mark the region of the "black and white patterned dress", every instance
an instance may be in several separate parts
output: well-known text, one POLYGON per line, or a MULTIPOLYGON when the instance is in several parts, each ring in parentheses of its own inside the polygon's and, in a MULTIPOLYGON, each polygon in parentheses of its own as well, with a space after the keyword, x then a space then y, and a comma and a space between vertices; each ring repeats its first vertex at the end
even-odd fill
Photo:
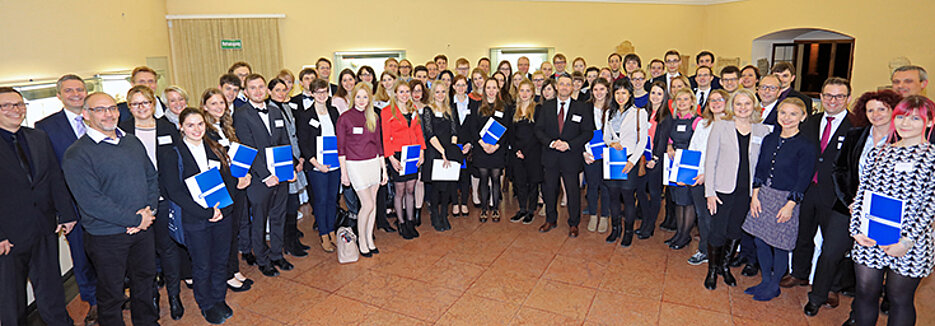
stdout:
MULTIPOLYGON (((867 165, 860 173, 860 182, 854 202, 854 213, 862 210, 864 191, 872 191, 903 200, 905 204, 901 235, 913 241, 914 245, 903 257, 893 257, 888 255, 878 246, 866 247, 855 242, 852 252, 852 257, 855 262, 876 269, 889 268, 900 275, 913 278, 920 278, 928 276, 935 265, 935 241, 933 235, 933 219, 935 219, 935 145, 928 143, 906 147, 886 146, 873 148, 868 154, 867 165)), ((852 236, 860 233, 860 221, 858 213, 851 217, 850 232, 852 236)))

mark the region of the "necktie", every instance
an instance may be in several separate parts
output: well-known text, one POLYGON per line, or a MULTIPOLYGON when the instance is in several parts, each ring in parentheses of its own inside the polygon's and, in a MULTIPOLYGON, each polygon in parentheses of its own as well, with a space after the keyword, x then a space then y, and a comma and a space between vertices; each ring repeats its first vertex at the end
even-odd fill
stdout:
POLYGON ((18 155, 18 160, 19 164, 24 171, 27 178, 30 183, 33 181, 28 161, 29 162, 27 154, 18 140, 18 136, 15 134, 11 135, 13 145, 18 155))
POLYGON ((564 102, 559 102, 560 106, 560 108, 557 119, 558 119, 558 129, 560 135, 563 129, 563 128, 565 112, 564 111, 564 102))
POLYGON ((83 122, 83 118, 82 116, 78 116, 74 119, 76 123, 76 129, 79 138, 83 136, 86 132, 86 128, 83 122))
POLYGON ((269 111, 267 107, 262 107, 264 108, 256 108, 257 111, 263 113, 267 113, 267 115, 269 111))
MULTIPOLYGON (((829 116, 825 118, 827 121, 820 140, 820 145, 821 153, 823 153, 827 146, 829 142, 831 134, 832 124, 834 117, 829 116)), ((817 183, 817 170, 812 181, 817 183)))
POLYGON ((698 99, 698 103, 697 103, 700 107, 704 107, 705 103, 705 92, 700 90, 699 89, 698 99))

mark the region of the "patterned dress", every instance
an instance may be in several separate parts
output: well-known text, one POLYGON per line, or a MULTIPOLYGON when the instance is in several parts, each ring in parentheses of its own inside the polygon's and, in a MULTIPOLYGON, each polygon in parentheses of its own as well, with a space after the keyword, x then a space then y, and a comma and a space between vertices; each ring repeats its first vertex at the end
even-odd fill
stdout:
MULTIPOLYGON (((887 255, 879 246, 866 247, 855 242, 852 252, 852 257, 855 262, 876 269, 888 268, 905 277, 920 278, 928 276, 935 265, 934 255, 935 245, 933 234, 933 219, 935 219, 935 145, 928 143, 905 147, 886 146, 874 148, 868 154, 868 166, 860 172, 860 182, 854 202, 854 212, 859 212, 863 207, 863 195, 865 191, 872 191, 903 200, 905 204, 901 235, 911 240, 914 244, 904 256, 898 258, 887 255)), ((860 221, 858 213, 851 217, 850 232, 852 236, 860 233, 860 221)))

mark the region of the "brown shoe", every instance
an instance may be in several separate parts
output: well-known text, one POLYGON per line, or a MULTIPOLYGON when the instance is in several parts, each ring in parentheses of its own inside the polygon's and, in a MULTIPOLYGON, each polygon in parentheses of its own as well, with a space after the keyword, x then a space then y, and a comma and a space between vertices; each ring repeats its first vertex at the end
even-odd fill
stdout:
POLYGON ((332 243, 328 234, 325 235, 321 235, 321 243, 322 249, 326 252, 333 252, 335 251, 335 247, 332 243))
POLYGON ((556 227, 556 224, 554 223, 546 222, 539 228, 539 232, 543 232, 542 233, 548 232, 552 229, 556 227))
POLYGON ((579 234, 579 230, 577 226, 571 226, 569 232, 569 237, 572 238, 577 238, 577 237, 579 234))
POLYGON ((86 326, 97 325, 98 316, 98 312, 97 305, 93 305, 95 306, 90 306, 90 308, 84 320, 84 322, 86 326))
POLYGON ((836 308, 839 304, 839 297, 838 293, 831 291, 833 292, 829 292, 827 300, 825 304, 827 306, 831 308, 836 308))
POLYGON ((789 288, 797 286, 808 286, 809 284, 807 279, 800 279, 796 277, 789 275, 785 275, 780 282, 780 286, 783 288, 789 288))

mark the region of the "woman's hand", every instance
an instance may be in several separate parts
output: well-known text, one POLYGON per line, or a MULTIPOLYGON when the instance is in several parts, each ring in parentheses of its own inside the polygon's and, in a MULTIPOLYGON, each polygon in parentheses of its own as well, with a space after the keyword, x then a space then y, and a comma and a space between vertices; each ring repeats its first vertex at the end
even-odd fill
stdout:
POLYGON ((214 213, 212 218, 208 220, 210 221, 208 222, 217 222, 223 219, 223 215, 219 209, 218 210, 219 203, 216 203, 214 207, 213 208, 214 213))
POLYGON ((876 245, 876 241, 870 238, 863 234, 857 234, 853 236, 853 237, 857 243, 861 245, 862 246, 868 247, 872 247, 876 245))
POLYGON ((784 223, 788 221, 792 218, 793 213, 796 203, 793 201, 788 201, 779 211, 776 216, 778 223, 784 223))
POLYGON ((463 145, 462 153, 466 155, 472 149, 472 145, 469 143, 467 143, 463 145))
POLYGON ((341 174, 341 182, 343 186, 350 186, 351 184, 347 173, 346 170, 342 169, 341 174))
POLYGON ((627 161, 623 171, 624 174, 628 174, 635 166, 634 164, 628 161, 627 161))
POLYGON ((393 156, 390 156, 389 160, 393 169, 399 173, 402 169, 400 162, 393 156))
POLYGON ((618 142, 615 142, 608 145, 609 146, 617 150, 623 150, 623 149, 622 145, 618 142))
POLYGON ((709 211, 709 212, 712 216, 716 214, 717 210, 717 205, 719 204, 723 204, 721 200, 715 195, 715 196, 706 197, 707 203, 707 207, 709 211))
POLYGON ((667 146, 667 153, 671 159, 674 159, 676 154, 676 151, 672 145, 671 144, 667 146))
POLYGON ((525 157, 521 150, 517 150, 516 155, 517 158, 521 159, 525 159, 525 157))
POLYGON ((900 241, 894 244, 881 247, 887 255, 898 258, 903 256, 913 247, 914 243, 907 238, 903 237, 900 241))
POLYGON ((693 185, 693 186, 697 186, 703 184, 705 179, 703 173, 701 173, 694 178, 695 182, 693 185))
POLYGON ((761 202, 759 201, 758 196, 759 195, 754 194, 751 198, 750 209, 750 213, 752 217, 757 218, 762 210, 761 202))
POLYGON ((421 166, 424 162, 424 156, 422 151, 420 151, 420 155, 418 160, 417 163, 417 167, 421 167, 421 166))
POLYGON ((381 185, 385 185, 388 183, 389 179, 386 170, 383 170, 381 174, 381 185))
POLYGON ((593 155, 587 152, 583 152, 583 155, 585 163, 590 165, 591 164, 595 162, 593 155))
POLYGON ((656 160, 654 159, 652 160, 648 161, 647 160, 645 165, 647 169, 652 169, 654 168, 656 164, 656 160))
POLYGON ((303 171, 304 163, 305 163, 305 159, 300 157, 298 160, 297 164, 295 167, 295 171, 299 172, 303 171))
POLYGON ((244 189, 249 186, 252 180, 252 175, 248 173, 243 177, 238 178, 237 189, 244 189))

